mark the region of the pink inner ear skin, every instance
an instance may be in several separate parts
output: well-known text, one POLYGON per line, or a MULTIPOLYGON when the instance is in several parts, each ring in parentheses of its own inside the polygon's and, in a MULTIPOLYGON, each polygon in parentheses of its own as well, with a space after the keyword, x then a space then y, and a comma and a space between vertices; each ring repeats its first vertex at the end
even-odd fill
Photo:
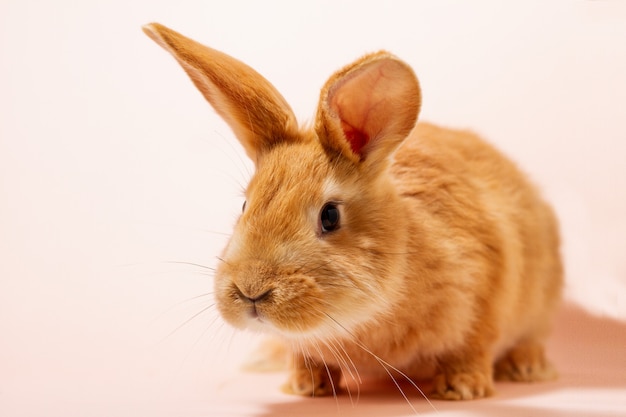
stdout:
POLYGON ((341 121, 341 126, 345 136, 349 143, 353 152, 358 155, 363 159, 363 155, 362 150, 364 146, 368 143, 369 139, 367 135, 363 132, 355 128, 344 121, 341 121))

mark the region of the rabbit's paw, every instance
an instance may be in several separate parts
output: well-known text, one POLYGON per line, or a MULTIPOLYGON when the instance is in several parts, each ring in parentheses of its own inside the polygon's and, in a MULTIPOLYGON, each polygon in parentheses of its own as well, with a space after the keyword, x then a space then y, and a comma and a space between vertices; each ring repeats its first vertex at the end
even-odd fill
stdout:
POLYGON ((297 368, 292 370, 288 381, 283 387, 283 391, 290 394, 314 397, 332 395, 337 395, 340 390, 339 385, 340 375, 340 371, 334 369, 330 367, 321 366, 320 367, 297 368))
POLYGON ((498 380, 503 380, 525 382, 530 382, 552 380, 557 377, 557 373, 553 367, 547 360, 545 356, 543 346, 539 343, 524 343, 516 346, 510 350, 499 360, 495 363, 495 378, 498 380))
POLYGON ((490 376, 478 371, 473 372, 457 373, 448 374, 444 373, 440 374, 435 377, 433 391, 430 396, 437 399, 450 400, 468 400, 486 397, 493 394, 493 384, 490 376))

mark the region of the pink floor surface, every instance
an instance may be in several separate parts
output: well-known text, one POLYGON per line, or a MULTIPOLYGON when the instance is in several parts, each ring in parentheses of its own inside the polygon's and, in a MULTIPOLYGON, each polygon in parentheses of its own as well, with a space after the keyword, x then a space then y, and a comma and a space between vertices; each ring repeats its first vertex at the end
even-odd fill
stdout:
POLYGON ((13 417, 24 416, 199 416, 300 417, 332 416, 395 417, 419 415, 458 416, 570 416, 593 417, 626 415, 626 322, 594 316, 579 308, 569 305, 560 312, 548 349, 550 356, 560 371, 560 378, 553 382, 531 384, 517 383, 496 383, 497 394, 490 398, 467 402, 426 401, 407 383, 400 384, 409 399, 405 400, 392 382, 361 385, 358 391, 353 387, 350 394, 345 393, 335 398, 300 398, 281 393, 279 388, 285 376, 281 374, 251 374, 238 371, 228 372, 213 365, 211 383, 198 383, 191 378, 177 378, 178 382, 159 386, 149 375, 143 375, 132 384, 135 388, 120 395, 120 388, 126 384, 125 378, 137 378, 137 375, 125 375, 119 370, 111 374, 94 363, 92 371, 99 374, 99 387, 70 380, 70 375, 58 374, 58 382, 43 389, 36 381, 13 396, 10 389, 0 394, 0 415, 13 417), (67 386, 73 387, 70 393, 67 386))

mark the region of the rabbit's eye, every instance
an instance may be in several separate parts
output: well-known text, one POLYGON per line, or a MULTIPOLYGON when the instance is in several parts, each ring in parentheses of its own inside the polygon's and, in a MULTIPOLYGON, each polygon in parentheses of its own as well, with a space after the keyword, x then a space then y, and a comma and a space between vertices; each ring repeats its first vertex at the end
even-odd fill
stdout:
POLYGON ((242 213, 245 212, 246 206, 247 201, 244 201, 242 207, 242 213))
POLYGON ((321 229, 322 233, 326 233, 331 232, 339 228, 340 220, 340 213, 336 203, 328 203, 322 208, 320 216, 321 224, 321 229))

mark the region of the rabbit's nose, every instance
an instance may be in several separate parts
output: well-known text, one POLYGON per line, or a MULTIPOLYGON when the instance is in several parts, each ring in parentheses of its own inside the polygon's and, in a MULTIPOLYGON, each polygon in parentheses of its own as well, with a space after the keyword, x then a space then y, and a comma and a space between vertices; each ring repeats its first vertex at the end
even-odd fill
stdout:
POLYGON ((248 300, 254 303, 263 301, 269 297, 272 291, 271 289, 259 294, 260 295, 246 297, 248 300))
POLYGON ((252 303, 257 303, 266 300, 272 294, 272 289, 264 290, 266 291, 260 290, 255 291, 253 290, 246 290, 248 291, 243 290, 237 286, 236 287, 237 293, 241 299, 248 301, 252 303))

